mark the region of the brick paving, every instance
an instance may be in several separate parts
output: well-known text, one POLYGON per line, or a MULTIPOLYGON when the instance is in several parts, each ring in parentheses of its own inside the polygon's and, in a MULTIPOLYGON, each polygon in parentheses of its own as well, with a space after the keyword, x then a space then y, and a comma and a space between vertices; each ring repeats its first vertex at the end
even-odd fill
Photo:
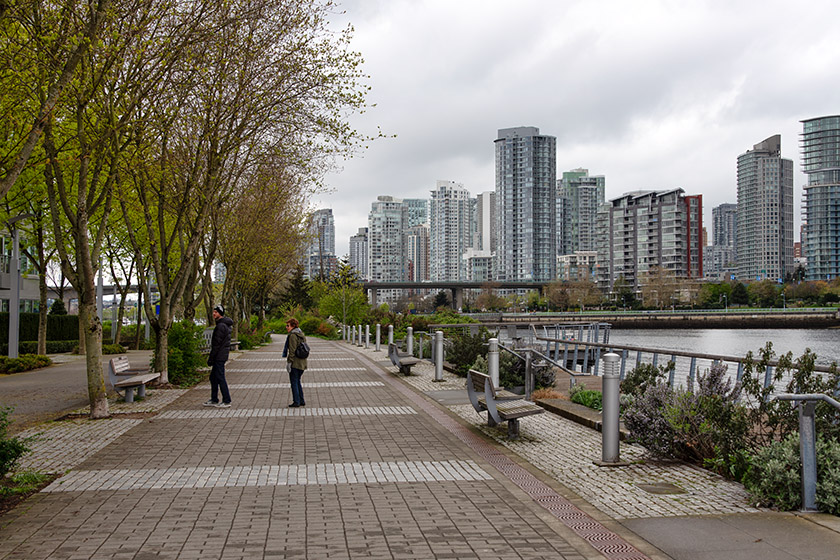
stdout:
MULTIPOLYGON (((210 392, 202 387, 174 396, 156 415, 141 419, 65 420, 40 431, 47 449, 61 449, 68 457, 62 469, 73 468, 49 488, 0 518, 0 559, 44 558, 594 558, 644 558, 630 546, 619 555, 591 547, 555 519, 541 513, 538 505, 508 479, 488 457, 499 452, 481 436, 464 446, 465 427, 381 370, 374 353, 371 360, 340 343, 312 340, 312 368, 304 377, 307 408, 288 409, 291 398, 279 343, 247 353, 227 366, 234 401, 231 410, 201 407, 210 392), (80 439, 107 443, 82 453, 69 434, 76 432, 80 439), (252 368, 260 360, 268 367, 252 368)), ((152 397, 138 404, 148 410, 152 397)))

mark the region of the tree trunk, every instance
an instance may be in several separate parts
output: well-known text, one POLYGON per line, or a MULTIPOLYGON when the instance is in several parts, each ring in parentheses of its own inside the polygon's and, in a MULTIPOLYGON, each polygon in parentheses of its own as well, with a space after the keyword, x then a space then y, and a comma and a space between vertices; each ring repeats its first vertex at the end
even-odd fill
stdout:
POLYGON ((47 305, 47 289, 46 274, 41 271, 39 279, 39 316, 38 335, 37 354, 42 355, 46 355, 47 319, 47 314, 48 310, 47 305))
POLYGON ((95 303, 84 301, 85 297, 80 297, 79 304, 79 319, 82 330, 82 336, 85 340, 88 351, 86 352, 87 380, 90 403, 90 418, 95 419, 109 417, 109 412, 106 389, 101 362, 102 356, 102 326, 97 316, 95 303))
POLYGON ((138 302, 137 323, 137 327, 135 335, 134 347, 135 351, 140 349, 141 334, 141 330, 143 327, 142 319, 143 307, 143 294, 141 289, 138 293, 138 302))
POLYGON ((154 361, 154 371, 162 373, 158 383, 165 384, 169 383, 167 366, 168 362, 168 328, 162 328, 159 323, 154 329, 156 334, 154 361))

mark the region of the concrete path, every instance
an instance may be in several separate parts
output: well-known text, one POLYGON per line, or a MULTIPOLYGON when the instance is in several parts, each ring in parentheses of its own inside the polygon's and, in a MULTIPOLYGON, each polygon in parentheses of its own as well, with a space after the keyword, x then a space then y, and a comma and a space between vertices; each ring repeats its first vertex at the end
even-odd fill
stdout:
MULTIPOLYGON (((463 380, 447 375, 443 382, 433 382, 431 365, 416 366, 419 376, 397 377, 385 353, 312 339, 310 370, 303 376, 306 408, 288 408, 291 397, 279 343, 245 353, 227 364, 234 406, 229 409, 203 408, 210 386, 184 391, 156 390, 136 408, 125 404, 112 406, 113 411, 148 411, 148 417, 125 416, 97 422, 83 419, 54 423, 24 432, 39 437, 27 466, 68 474, 0 519, 0 558, 508 558, 606 558, 613 559, 715 558, 836 558, 840 534, 830 527, 832 516, 800 517, 751 509, 740 486, 682 464, 639 461, 630 469, 599 469, 591 464, 600 439, 596 433, 550 413, 524 419, 520 441, 507 442, 504 429, 489 428, 465 401, 463 380), (669 482, 680 494, 649 494, 644 485, 669 482)), ((622 458, 642 457, 640 448, 622 445, 622 458)))
MULTIPOLYGON (((42 422, 49 421, 64 415, 73 410, 89 404, 87 385, 85 356, 61 354, 49 356, 55 361, 54 365, 41 369, 9 375, 0 375, 0 407, 13 407, 11 431, 17 432, 42 422)), ((130 361, 132 367, 148 366, 152 351, 140 351, 130 351, 126 354, 130 361)), ((103 368, 107 368, 108 360, 115 356, 107 355, 102 358, 103 368)))

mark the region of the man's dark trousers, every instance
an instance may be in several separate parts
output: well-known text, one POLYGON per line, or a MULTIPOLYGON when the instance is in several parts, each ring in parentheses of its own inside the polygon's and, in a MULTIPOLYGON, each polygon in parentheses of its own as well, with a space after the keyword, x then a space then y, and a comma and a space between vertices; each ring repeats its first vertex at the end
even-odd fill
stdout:
POLYGON ((221 388, 222 402, 226 403, 230 403, 231 399, 227 382, 225 376, 225 361, 214 361, 212 367, 210 375, 211 389, 211 402, 218 402, 218 392, 221 388))

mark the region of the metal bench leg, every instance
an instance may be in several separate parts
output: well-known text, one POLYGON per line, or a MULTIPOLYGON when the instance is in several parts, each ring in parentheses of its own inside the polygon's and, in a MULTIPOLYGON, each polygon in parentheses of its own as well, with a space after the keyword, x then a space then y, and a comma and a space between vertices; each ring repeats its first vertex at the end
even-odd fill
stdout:
POLYGON ((130 403, 134 402, 134 387, 126 387, 125 390, 125 401, 126 403, 130 403))
POLYGON ((508 420, 508 440, 514 440, 519 437, 520 429, 519 419, 514 419, 508 420))
POLYGON ((493 419, 492 415, 488 412, 488 426, 493 427, 497 425, 497 422, 493 419))
POLYGON ((143 398, 146 396, 146 388, 145 384, 143 384, 138 387, 137 394, 138 397, 143 398))

